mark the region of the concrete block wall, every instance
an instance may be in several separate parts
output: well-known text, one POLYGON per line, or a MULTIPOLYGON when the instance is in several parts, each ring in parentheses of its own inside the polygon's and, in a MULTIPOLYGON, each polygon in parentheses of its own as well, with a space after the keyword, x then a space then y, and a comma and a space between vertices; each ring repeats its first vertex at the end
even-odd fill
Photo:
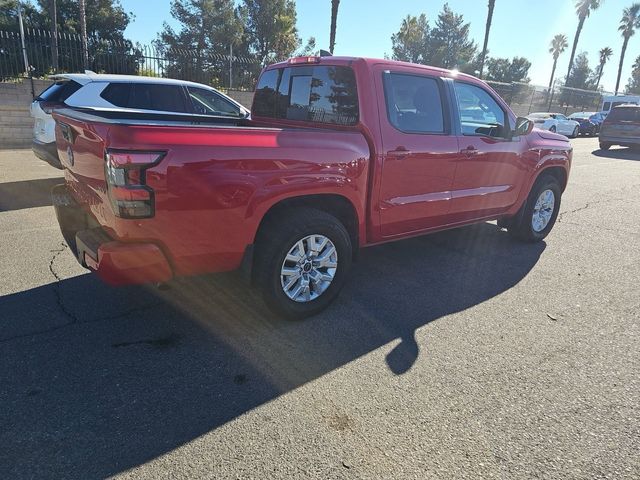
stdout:
MULTIPOLYGON (((33 122, 29 112, 31 103, 33 99, 32 95, 31 84, 30 80, 24 80, 20 82, 0 83, 0 149, 5 148, 18 148, 30 146, 33 135, 33 122)), ((52 81, 44 80, 33 80, 33 88, 36 95, 50 85, 52 81)))

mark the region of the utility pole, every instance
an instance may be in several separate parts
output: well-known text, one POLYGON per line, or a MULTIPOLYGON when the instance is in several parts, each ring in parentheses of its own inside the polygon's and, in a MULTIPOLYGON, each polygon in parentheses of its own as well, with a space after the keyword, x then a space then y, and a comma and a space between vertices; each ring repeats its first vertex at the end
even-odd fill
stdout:
POLYGON ((52 29, 51 31, 53 39, 51 46, 52 48, 52 57, 53 63, 54 73, 58 73, 59 64, 58 63, 58 40, 57 17, 57 4, 56 0, 50 0, 50 9, 51 13, 52 29))
POLYGON ((229 47, 229 89, 233 88, 232 87, 232 78, 233 58, 233 44, 231 43, 229 47))
POLYGON ((80 14, 81 31, 82 51, 83 55, 84 69, 88 69, 88 50, 87 39, 86 16, 86 9, 85 0, 79 0, 80 14))
POLYGON ((25 75, 29 77, 30 71, 29 64, 28 60, 26 47, 25 42, 25 38, 23 22, 22 13, 22 6, 19 0, 17 6, 18 11, 19 23, 19 27, 23 57, 25 71, 25 75))

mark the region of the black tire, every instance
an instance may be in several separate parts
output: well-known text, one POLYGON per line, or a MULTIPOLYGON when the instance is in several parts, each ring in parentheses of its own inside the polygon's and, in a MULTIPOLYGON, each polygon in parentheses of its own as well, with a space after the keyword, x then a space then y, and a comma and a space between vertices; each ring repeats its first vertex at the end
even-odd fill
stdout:
POLYGON ((561 200, 561 188, 557 179, 551 175, 543 174, 536 181, 533 186, 526 201, 508 227, 508 232, 516 239, 526 242, 537 242, 543 240, 549 233, 552 229, 556 221, 559 212, 561 200), (551 190, 554 195, 554 208, 550 220, 544 229, 538 232, 534 230, 532 223, 534 208, 537 200, 544 190, 551 190))
POLYGON ((557 129, 556 129, 555 125, 551 127, 550 127, 549 131, 553 133, 556 133, 557 129))
POLYGON ((608 143, 604 143, 600 142, 599 147, 602 150, 609 150, 612 145, 613 144, 608 143))
POLYGON ((325 212, 311 208, 301 207, 287 210, 277 218, 268 220, 259 233, 256 248, 255 277, 265 303, 273 312, 291 320, 302 319, 316 314, 327 308, 337 296, 344 285, 352 263, 353 250, 350 235, 342 223, 335 217, 325 212), (317 298, 304 302, 297 302, 286 296, 281 283, 281 269, 289 251, 299 240, 314 234, 326 236, 334 245, 337 252, 337 269, 333 279, 327 288, 317 298))
POLYGON ((576 126, 574 129, 570 138, 577 138, 579 134, 579 127, 576 126))

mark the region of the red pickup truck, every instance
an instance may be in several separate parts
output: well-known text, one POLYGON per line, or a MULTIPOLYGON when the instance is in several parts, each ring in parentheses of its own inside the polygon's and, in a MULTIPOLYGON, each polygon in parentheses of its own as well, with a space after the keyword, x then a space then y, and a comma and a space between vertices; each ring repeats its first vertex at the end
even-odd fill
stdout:
POLYGON ((80 263, 111 284, 165 282, 174 277, 243 268, 262 290, 266 305, 285 317, 299 318, 318 313, 336 297, 344 282, 358 248, 493 219, 523 241, 541 241, 554 225, 570 169, 572 149, 565 136, 534 129, 529 119, 517 118, 501 98, 482 81, 459 72, 387 60, 338 57, 298 57, 265 68, 258 81, 250 119, 240 120, 237 125, 159 124, 141 119, 120 119, 94 112, 63 109, 55 112, 57 148, 65 170, 65 183, 54 188, 53 200, 63 235, 80 263))

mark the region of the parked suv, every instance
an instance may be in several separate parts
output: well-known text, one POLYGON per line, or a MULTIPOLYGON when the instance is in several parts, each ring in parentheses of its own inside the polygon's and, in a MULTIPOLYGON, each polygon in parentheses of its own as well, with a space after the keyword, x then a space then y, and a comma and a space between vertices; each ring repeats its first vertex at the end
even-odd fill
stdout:
POLYGON ((602 124, 599 139, 600 149, 607 150, 613 145, 617 145, 637 148, 640 144, 640 106, 634 105, 624 105, 613 108, 602 124))
POLYGON ((62 168, 55 145, 55 123, 51 115, 52 109, 66 106, 78 109, 99 110, 105 115, 114 115, 120 118, 163 121, 164 123, 181 122, 235 125, 248 116, 249 111, 241 105, 215 89, 198 83, 162 78, 121 75, 111 75, 97 74, 88 71, 83 74, 62 74, 49 77, 56 81, 35 99, 31 107, 31 114, 35 121, 34 130, 33 150, 36 155, 57 168, 62 168))

